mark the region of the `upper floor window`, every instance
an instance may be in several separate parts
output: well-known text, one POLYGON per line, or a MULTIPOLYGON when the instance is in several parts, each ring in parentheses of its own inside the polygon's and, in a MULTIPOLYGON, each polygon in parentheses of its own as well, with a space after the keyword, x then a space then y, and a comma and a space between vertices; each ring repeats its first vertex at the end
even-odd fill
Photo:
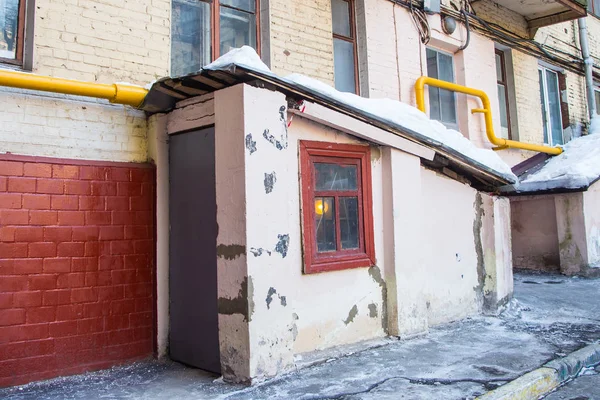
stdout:
POLYGON ((331 4, 332 12, 333 43, 334 57, 334 80, 336 89, 343 92, 358 93, 358 83, 356 41, 356 31, 354 17, 354 9, 353 0, 332 0, 331 4))
MULTIPOLYGON (((430 118, 437 120, 452 128, 457 128, 457 119, 455 94, 451 91, 430 86, 428 89, 430 108, 430 118)), ((433 49, 426 48, 427 68, 427 75, 430 77, 454 83, 453 56, 433 49)))
POLYGON ((171 76, 179 76, 198 71, 205 65, 234 48, 248 45, 258 50, 259 27, 258 16, 258 0, 172 0, 171 71, 171 76))
POLYGON ((369 146, 305 141, 300 141, 303 228, 304 272, 310 273, 351 268, 373 266, 375 261, 372 210, 370 151, 369 146))
POLYGON ((23 61, 25 32, 25 13, 27 0, 0 0, 0 62, 18 65, 22 65, 23 61))
POLYGON ((507 77, 505 55, 503 51, 496 49, 495 55, 496 59, 496 65, 497 87, 500 110, 501 130, 501 137, 509 139, 511 138, 511 129, 510 124, 509 103, 507 77))
POLYGON ((561 105, 559 83, 559 76, 557 72, 540 65, 538 70, 539 76, 541 103, 543 123, 544 142, 550 145, 561 145, 564 143, 562 121, 561 105))

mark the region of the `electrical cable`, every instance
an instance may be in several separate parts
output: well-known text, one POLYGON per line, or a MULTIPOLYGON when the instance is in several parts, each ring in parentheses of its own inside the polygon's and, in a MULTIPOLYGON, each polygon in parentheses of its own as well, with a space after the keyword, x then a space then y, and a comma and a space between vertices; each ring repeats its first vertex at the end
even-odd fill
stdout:
POLYGON ((464 44, 459 47, 458 51, 462 51, 466 49, 469 45, 470 41, 470 30, 468 16, 467 11, 466 13, 465 8, 461 8, 461 15, 463 15, 465 21, 466 35, 466 40, 464 44))

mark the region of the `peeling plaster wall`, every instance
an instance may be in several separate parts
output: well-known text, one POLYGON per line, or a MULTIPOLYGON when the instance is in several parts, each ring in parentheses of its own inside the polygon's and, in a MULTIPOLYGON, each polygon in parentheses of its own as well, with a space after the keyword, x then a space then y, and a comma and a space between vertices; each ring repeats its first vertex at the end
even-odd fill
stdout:
POLYGON ((600 194, 600 184, 596 183, 590 187, 587 191, 583 193, 584 213, 587 240, 588 260, 588 267, 600 267, 600 194))
POLYGON ((477 226, 482 215, 478 209, 481 205, 477 201, 477 191, 469 186, 425 169, 421 169, 421 179, 423 216, 422 220, 423 238, 427 240, 429 250, 425 252, 424 265, 415 267, 427 268, 428 281, 424 298, 427 311, 428 324, 431 326, 460 319, 479 312, 477 290, 482 291, 478 279, 478 265, 477 242, 481 233, 477 226))
MULTIPOLYGON (((483 216, 482 217, 482 245, 484 264, 485 268, 482 275, 484 279, 482 296, 484 312, 494 314, 512 297, 513 289, 511 234, 511 220, 510 203, 508 198, 481 194, 483 216)), ((482 276, 478 276, 480 285, 482 276)))
POLYGON ((380 279, 380 271, 384 269, 383 246, 382 178, 382 166, 379 148, 372 147, 372 172, 374 227, 377 269, 361 268, 304 275, 303 272, 300 216, 300 198, 298 150, 299 140, 310 140, 340 143, 360 143, 359 141, 345 134, 296 116, 289 130, 289 143, 290 153, 295 155, 295 162, 288 160, 290 180, 281 180, 281 189, 287 192, 289 204, 289 217, 293 228, 290 234, 290 246, 288 254, 292 267, 285 275, 285 280, 288 284, 288 292, 281 291, 287 298, 293 312, 295 340, 293 346, 294 353, 303 353, 343 344, 352 343, 385 335, 382 322, 384 309, 380 279))
POLYGON ((568 275, 578 274, 584 272, 587 266, 588 258, 584 210, 583 197, 583 193, 571 193, 567 194, 554 195, 554 199, 556 211, 556 217, 558 236, 558 246, 560 257, 560 269, 561 273, 568 275))

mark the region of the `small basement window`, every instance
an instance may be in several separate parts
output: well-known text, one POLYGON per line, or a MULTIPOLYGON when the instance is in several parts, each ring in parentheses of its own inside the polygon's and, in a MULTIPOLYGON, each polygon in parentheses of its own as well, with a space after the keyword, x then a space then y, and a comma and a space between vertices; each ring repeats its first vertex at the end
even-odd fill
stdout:
POLYGON ((310 273, 371 266, 375 264, 372 212, 370 150, 368 146, 305 141, 301 141, 300 145, 303 224, 304 272, 310 273))

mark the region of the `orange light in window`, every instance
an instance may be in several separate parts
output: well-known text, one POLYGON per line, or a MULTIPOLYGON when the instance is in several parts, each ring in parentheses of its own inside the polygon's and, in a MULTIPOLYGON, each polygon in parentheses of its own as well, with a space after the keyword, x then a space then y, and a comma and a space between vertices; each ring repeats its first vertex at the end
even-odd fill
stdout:
POLYGON ((315 202, 315 210, 316 214, 321 215, 324 213, 327 213, 329 209, 329 206, 327 202, 325 202, 321 199, 316 199, 315 202))

